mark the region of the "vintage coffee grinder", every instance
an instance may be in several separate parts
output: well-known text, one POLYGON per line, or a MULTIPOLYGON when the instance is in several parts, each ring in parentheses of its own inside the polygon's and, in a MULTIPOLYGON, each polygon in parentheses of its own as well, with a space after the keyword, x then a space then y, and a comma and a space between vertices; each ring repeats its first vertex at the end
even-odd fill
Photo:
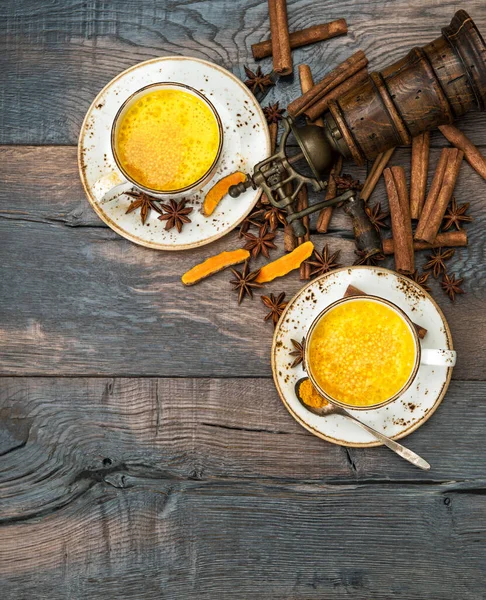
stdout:
POLYGON ((410 144, 413 137, 423 132, 453 121, 470 110, 486 110, 486 45, 474 22, 463 9, 456 13, 448 27, 443 28, 441 36, 425 46, 414 48, 403 58, 379 72, 372 72, 365 81, 330 103, 328 112, 323 114, 324 127, 311 124, 300 125, 289 117, 284 120, 285 130, 276 153, 255 166, 253 172, 246 181, 230 188, 230 195, 236 197, 250 187, 262 189, 274 206, 287 211, 287 220, 292 226, 296 236, 301 237, 306 233, 302 218, 325 207, 343 202, 344 209, 352 218, 358 248, 369 256, 381 251, 380 240, 370 223, 357 191, 350 190, 332 200, 318 202, 301 211, 296 210, 296 198, 300 188, 306 184, 316 191, 325 190, 330 169, 337 155, 352 159, 360 165, 392 147, 410 144), (292 156, 287 144, 290 133, 294 138, 299 151, 292 156))

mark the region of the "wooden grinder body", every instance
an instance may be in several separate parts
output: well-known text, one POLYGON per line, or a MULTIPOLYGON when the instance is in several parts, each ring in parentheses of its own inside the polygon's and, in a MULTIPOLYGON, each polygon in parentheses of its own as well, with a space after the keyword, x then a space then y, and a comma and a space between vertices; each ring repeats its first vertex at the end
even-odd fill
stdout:
POLYGON ((327 136, 334 149, 346 157, 351 157, 359 164, 374 158, 380 153, 392 147, 411 143, 412 138, 425 131, 453 121, 470 110, 486 110, 486 44, 474 23, 465 11, 461 10, 454 15, 450 25, 442 30, 442 36, 423 47, 415 47, 403 58, 379 72, 372 72, 367 80, 331 103, 325 118, 327 136))

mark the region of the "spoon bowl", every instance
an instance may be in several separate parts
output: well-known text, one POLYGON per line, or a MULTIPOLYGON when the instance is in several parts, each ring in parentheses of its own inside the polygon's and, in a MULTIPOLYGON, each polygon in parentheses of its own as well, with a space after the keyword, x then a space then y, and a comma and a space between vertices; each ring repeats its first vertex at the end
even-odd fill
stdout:
POLYGON ((322 398, 325 403, 322 407, 314 407, 306 404, 300 393, 302 383, 308 379, 306 376, 297 381, 294 388, 298 400, 303 405, 305 409, 320 417, 326 417, 334 414, 343 416, 355 422, 375 437, 385 445, 400 456, 417 467, 426 470, 430 470, 430 464, 414 452, 376 430, 357 418, 341 406, 334 404, 326 398, 322 398))

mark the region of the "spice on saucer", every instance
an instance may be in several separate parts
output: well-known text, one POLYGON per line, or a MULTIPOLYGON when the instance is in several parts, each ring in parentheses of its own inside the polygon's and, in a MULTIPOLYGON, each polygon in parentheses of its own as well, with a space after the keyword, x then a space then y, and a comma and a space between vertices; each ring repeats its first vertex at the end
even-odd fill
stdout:
POLYGON ((300 397, 304 404, 314 408, 322 408, 330 403, 316 390, 309 378, 305 378, 302 382, 299 387, 299 393, 300 397))
POLYGON ((464 290, 460 286, 464 279, 462 278, 456 279, 456 276, 453 274, 449 275, 445 273, 442 278, 441 285, 444 291, 449 297, 453 303, 457 294, 465 294, 464 290))
POLYGON ((230 187, 246 180, 246 174, 237 171, 224 177, 216 182, 207 193, 203 203, 202 212, 206 217, 211 216, 221 201, 228 193, 230 187))
POLYGON ((303 337, 301 342, 299 343, 297 340, 291 339, 291 342, 295 350, 289 353, 290 356, 295 357, 292 364, 291 363, 291 368, 293 368, 304 362, 305 354, 305 338, 303 337))
POLYGON ((444 216, 442 229, 445 231, 449 230, 453 225, 458 230, 462 230, 461 223, 473 222, 473 217, 465 214, 469 207, 470 203, 466 203, 458 205, 455 197, 453 197, 451 204, 447 209, 445 216, 444 216))
POLYGON ((331 254, 327 243, 320 252, 315 249, 312 257, 307 262, 311 267, 315 267, 311 271, 310 276, 313 277, 322 275, 341 266, 337 261, 341 252, 339 250, 331 254))
POLYGON ((273 241, 277 234, 268 232, 268 226, 266 222, 259 230, 257 236, 249 232, 243 234, 247 241, 244 247, 245 249, 250 251, 253 259, 256 259, 261 254, 267 258, 269 258, 269 250, 278 248, 273 242, 273 241))
POLYGON ((423 266, 424 270, 432 270, 434 278, 438 278, 440 274, 446 272, 446 266, 445 261, 450 259, 454 255, 455 251, 453 248, 444 249, 439 247, 438 249, 434 250, 433 254, 429 256, 429 261, 423 266))
POLYGON ((268 296, 261 296, 261 300, 264 305, 269 309, 269 311, 264 318, 264 321, 272 320, 274 327, 278 324, 279 319, 288 303, 284 301, 286 295, 284 291, 277 296, 272 293, 268 296))
POLYGON ((157 218, 162 221, 166 221, 165 229, 169 230, 176 226, 178 232, 181 233, 184 224, 190 223, 191 219, 187 216, 193 211, 193 207, 185 207, 187 200, 183 199, 178 202, 172 199, 171 199, 168 204, 161 204, 161 208, 166 212, 157 218))
POLYGON ((270 87, 275 85, 272 79, 270 74, 264 74, 260 66, 256 70, 255 72, 251 71, 246 65, 244 68, 247 78, 244 83, 253 93, 260 91, 261 93, 265 92, 266 88, 270 87))
POLYGON ((156 211, 157 213, 162 214, 162 210, 159 206, 160 201, 159 199, 144 192, 134 191, 125 192, 129 196, 133 199, 125 214, 128 214, 140 208, 140 215, 142 224, 145 224, 147 217, 152 209, 156 211))
POLYGON ((232 268, 231 270, 235 278, 229 282, 233 285, 234 291, 238 292, 238 303, 239 305, 247 294, 251 298, 253 298, 253 289, 263 287, 256 280, 261 270, 250 272, 249 269, 249 264, 246 260, 242 273, 232 268))

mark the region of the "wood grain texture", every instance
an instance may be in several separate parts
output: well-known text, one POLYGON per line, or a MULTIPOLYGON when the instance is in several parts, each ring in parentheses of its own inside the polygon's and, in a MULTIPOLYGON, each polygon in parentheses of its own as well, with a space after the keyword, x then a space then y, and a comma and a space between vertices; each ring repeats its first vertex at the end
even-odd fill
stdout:
MULTIPOLYGON (((107 228, 97 217, 86 200, 78 177, 74 148, 5 147, 0 149, 0 231, 3 260, 0 267, 2 330, 0 345, 0 366, 2 374, 47 375, 96 375, 227 376, 270 376, 269 356, 272 334, 271 324, 262 322, 265 310, 258 297, 253 302, 248 299, 238 306, 229 283, 230 275, 223 272, 190 288, 184 288, 179 280, 182 273, 211 254, 243 245, 235 232, 204 249, 179 253, 158 252, 131 244, 107 228)), ((454 376, 459 379, 482 379, 486 371, 485 264, 486 260, 484 182, 468 165, 463 164, 455 194, 459 202, 471 201, 471 213, 476 220, 467 228, 471 244, 466 248, 458 249, 451 263, 452 271, 465 278, 466 295, 452 305, 435 281, 431 282, 434 295, 448 318, 459 357, 454 376)), ((319 249, 327 242, 333 251, 341 248, 341 264, 350 266, 354 259, 354 244, 349 220, 342 210, 335 210, 328 235, 314 235, 313 240, 319 249)), ((286 291, 288 299, 302 287, 296 272, 266 286, 261 293, 286 291)), ((402 164, 409 175, 410 149, 399 149, 389 165, 402 164)), ((387 203, 384 184, 380 181, 370 201, 387 203)), ((364 179, 365 171, 348 164, 343 170, 364 179)), ((440 150, 431 150, 431 174, 440 150)), ((279 234, 279 251, 271 252, 276 258, 282 251, 283 235, 279 234)), ((418 266, 426 261, 427 252, 418 255, 418 266)), ((393 268, 393 259, 389 258, 383 265, 393 268)))
POLYGON ((178 598, 348 598, 364 599, 418 598, 426 585, 427 598, 476 600, 484 582, 486 498, 484 472, 486 407, 484 403, 485 382, 453 382, 449 394, 434 418, 406 440, 409 445, 432 461, 432 470, 426 474, 401 461, 385 448, 347 449, 330 445, 305 432, 283 408, 270 380, 29 378, 4 378, 0 393, 1 436, 0 502, 2 598, 178 598))
POLYGON ((486 533, 483 523, 486 516, 485 487, 469 489, 459 484, 404 486, 340 486, 274 483, 172 482, 140 477, 128 478, 121 484, 100 483, 70 508, 34 523, 5 526, 2 530, 2 595, 8 600, 23 598, 118 598, 169 599, 259 598, 285 600, 322 598, 368 600, 387 600, 394 598, 444 600, 477 600, 481 598, 486 580, 484 568, 486 533))
MULTIPOLYGON (((0 6, 0 75, 4 84, 0 93, 0 144, 75 144, 84 114, 98 91, 120 71, 140 61, 163 55, 189 55, 213 61, 242 77, 244 64, 254 64, 250 49, 252 43, 268 39, 269 31, 267 0, 239 1, 217 0, 174 2, 156 2, 152 0, 122 0, 111 2, 65 0, 58 2, 31 0, 4 0, 0 6)), ((379 69, 403 56, 413 46, 425 44, 438 37, 441 28, 447 25, 458 7, 453 0, 435 1, 425 7, 422 0, 393 0, 393 10, 384 2, 360 2, 331 0, 325 4, 325 20, 347 18, 349 35, 292 51, 294 64, 309 63, 317 82, 333 67, 361 48, 370 59, 370 70, 379 69)), ((322 3, 305 0, 288 0, 289 31, 301 29, 323 21, 322 3)), ((470 115, 464 119, 464 132, 477 144, 483 143, 486 132, 486 115, 470 115)), ((297 78, 287 82, 281 82, 268 98, 285 106, 300 94, 297 78)), ((468 0, 467 9, 484 35, 486 30, 486 15, 482 0, 468 0)), ((261 62, 265 70, 271 70, 271 58, 261 62)), ((442 136, 433 136, 435 143, 442 136)))

